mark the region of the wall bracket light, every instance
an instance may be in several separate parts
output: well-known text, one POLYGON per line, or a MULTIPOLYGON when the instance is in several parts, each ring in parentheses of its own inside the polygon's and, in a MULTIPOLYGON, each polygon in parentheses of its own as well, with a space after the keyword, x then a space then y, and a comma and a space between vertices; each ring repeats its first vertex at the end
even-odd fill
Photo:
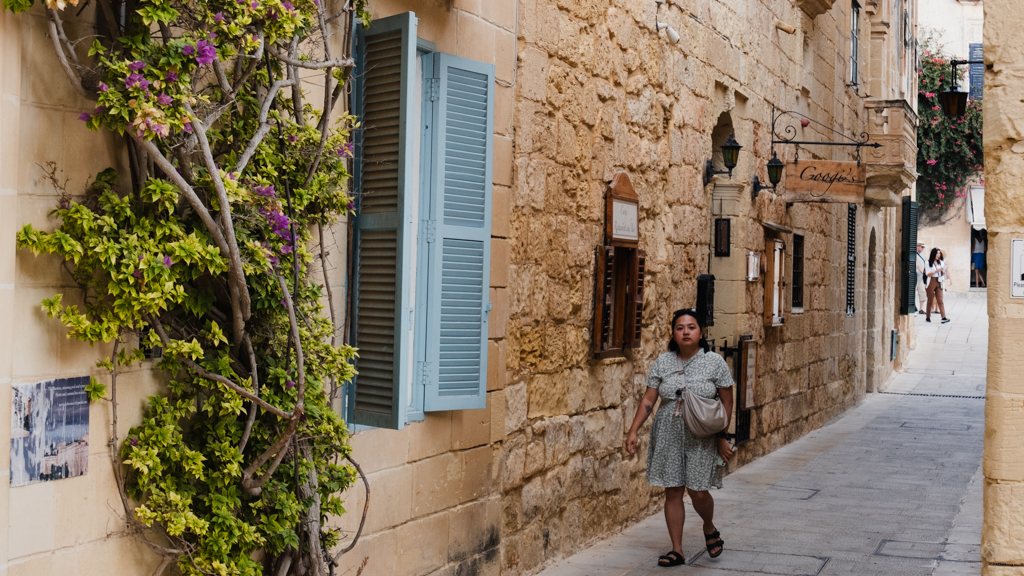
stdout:
POLYGON ((738 143, 735 139, 734 134, 730 134, 729 138, 726 141, 721 147, 724 165, 727 170, 715 170, 711 159, 706 161, 704 175, 704 185, 707 186, 715 175, 722 174, 728 174, 731 180, 733 170, 737 164, 739 151, 743 146, 738 143))
POLYGON ((763 185, 760 181, 758 176, 754 176, 752 184, 752 198, 755 199, 759 196, 761 190, 770 190, 775 191, 781 179, 784 167, 784 163, 778 159, 777 155, 773 151, 773 157, 767 164, 768 176, 771 186, 763 185))

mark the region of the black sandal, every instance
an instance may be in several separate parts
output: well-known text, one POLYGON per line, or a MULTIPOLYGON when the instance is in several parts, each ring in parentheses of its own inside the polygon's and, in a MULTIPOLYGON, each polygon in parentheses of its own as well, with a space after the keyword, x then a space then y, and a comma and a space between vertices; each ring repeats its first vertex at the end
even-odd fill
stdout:
POLYGON ((663 567, 671 567, 685 564, 684 556, 673 550, 664 555, 660 556, 659 559, 658 566, 663 567), (664 563, 661 561, 668 561, 664 563))
POLYGON ((724 541, 720 536, 720 532, 717 530, 712 533, 705 535, 706 545, 709 557, 716 558, 721 555, 724 550, 724 541), (712 549, 718 549, 717 553, 712 553, 712 549))

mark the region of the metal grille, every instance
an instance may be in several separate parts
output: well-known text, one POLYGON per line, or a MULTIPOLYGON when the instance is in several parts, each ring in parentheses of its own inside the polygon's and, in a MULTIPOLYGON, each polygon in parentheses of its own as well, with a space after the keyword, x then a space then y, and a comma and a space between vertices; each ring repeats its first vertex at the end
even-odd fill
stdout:
POLYGON ((791 291, 793 308, 802 308, 804 305, 804 237, 801 235, 794 235, 793 240, 792 275, 792 282, 791 291))
POLYGON ((848 224, 847 269, 846 304, 846 317, 852 317, 855 315, 855 281, 856 259, 856 216, 857 208, 856 204, 849 203, 848 206, 848 224))

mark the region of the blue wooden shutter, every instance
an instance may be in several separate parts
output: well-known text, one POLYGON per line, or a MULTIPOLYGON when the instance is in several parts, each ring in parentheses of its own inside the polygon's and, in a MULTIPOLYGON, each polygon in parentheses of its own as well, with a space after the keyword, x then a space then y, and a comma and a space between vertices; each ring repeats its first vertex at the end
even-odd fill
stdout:
POLYGON ((486 359, 488 332, 493 136, 493 100, 494 66, 441 53, 424 56, 424 74, 431 106, 427 127, 432 155, 430 159, 430 190, 426 225, 428 262, 427 291, 426 356, 421 368, 424 386, 424 411, 484 408, 486 401, 486 359))
POLYGON ((408 229, 412 215, 410 196, 415 193, 415 175, 411 169, 415 127, 411 121, 415 87, 416 19, 412 12, 372 21, 371 27, 359 31, 355 91, 355 112, 361 123, 356 142, 355 178, 358 186, 353 256, 355 274, 353 290, 352 341, 359 354, 348 416, 356 424, 399 429, 405 424, 406 391, 410 376, 407 346, 403 346, 408 331, 412 235, 408 229))

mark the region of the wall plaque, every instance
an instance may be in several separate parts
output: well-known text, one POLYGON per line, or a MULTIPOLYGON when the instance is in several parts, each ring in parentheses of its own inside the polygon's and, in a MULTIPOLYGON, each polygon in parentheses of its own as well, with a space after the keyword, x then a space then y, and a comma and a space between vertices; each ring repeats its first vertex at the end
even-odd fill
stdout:
POLYGON ((628 240, 637 241, 639 237, 638 230, 638 207, 636 204, 621 200, 613 199, 612 206, 612 238, 619 240, 628 240))
POLYGON ((866 183, 866 167, 851 161, 802 160, 792 163, 787 163, 785 185, 782 200, 787 202, 863 203, 866 183))
POLYGON ((627 174, 620 172, 615 175, 608 186, 606 196, 606 244, 612 246, 637 248, 639 243, 639 213, 638 209, 639 199, 627 174))

